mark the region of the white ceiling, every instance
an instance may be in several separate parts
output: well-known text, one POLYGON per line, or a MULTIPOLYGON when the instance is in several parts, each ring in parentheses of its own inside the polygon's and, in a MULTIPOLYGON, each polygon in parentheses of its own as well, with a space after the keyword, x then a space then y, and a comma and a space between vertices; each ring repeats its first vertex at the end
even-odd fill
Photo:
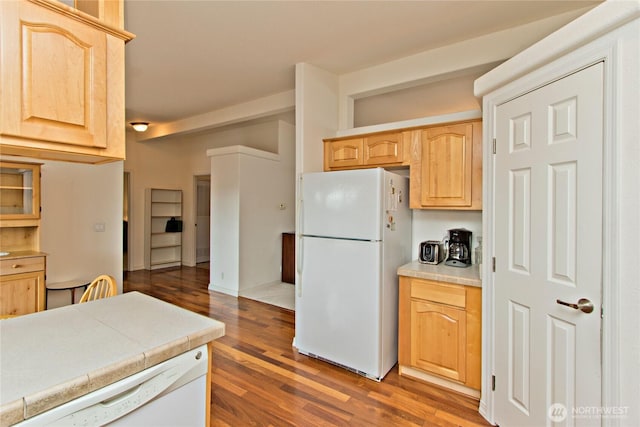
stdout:
POLYGON ((599 1, 350 1, 253 1, 125 0, 125 28, 137 37, 126 45, 126 121, 143 120, 155 123, 169 122, 216 110, 294 88, 295 63, 306 62, 339 75, 442 46, 595 4, 599 1))

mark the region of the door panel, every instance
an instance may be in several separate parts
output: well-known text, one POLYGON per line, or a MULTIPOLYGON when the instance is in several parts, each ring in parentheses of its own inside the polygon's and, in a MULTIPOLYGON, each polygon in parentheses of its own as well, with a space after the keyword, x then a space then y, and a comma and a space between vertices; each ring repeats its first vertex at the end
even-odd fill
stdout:
POLYGON ((550 204, 548 222, 551 226, 551 232, 549 245, 550 249, 550 261, 549 266, 550 270, 549 279, 559 283, 563 283, 570 286, 575 286, 576 266, 576 229, 577 219, 576 215, 577 167, 576 161, 549 166, 550 178, 550 204))
POLYGON ((503 104, 496 109, 495 202, 495 253, 496 257, 495 288, 495 421, 501 425, 600 425, 599 416, 573 417, 572 410, 578 407, 601 407, 600 330, 601 326, 602 210, 603 68, 600 63, 503 104), (555 302, 576 303, 581 298, 588 298, 596 308, 591 314, 555 302), (565 411, 559 417, 558 407, 565 411))
POLYGON ((511 271, 529 275, 530 271, 531 223, 531 197, 530 193, 531 189, 531 169, 525 169, 510 171, 510 198, 513 202, 510 206, 512 211, 509 215, 511 222, 510 226, 513 230, 510 242, 511 246, 508 252, 510 256, 509 262, 511 271))
POLYGON ((576 394, 576 373, 575 369, 576 347, 576 325, 560 319, 549 316, 547 320, 547 336, 549 352, 547 375, 548 392, 551 402, 563 402, 567 408, 572 408, 576 406, 575 398, 576 394))
POLYGON ((529 308, 509 300, 509 313, 508 334, 509 344, 508 348, 509 374, 508 395, 509 401, 523 413, 528 414, 530 409, 530 375, 531 371, 530 360, 530 323, 529 308))

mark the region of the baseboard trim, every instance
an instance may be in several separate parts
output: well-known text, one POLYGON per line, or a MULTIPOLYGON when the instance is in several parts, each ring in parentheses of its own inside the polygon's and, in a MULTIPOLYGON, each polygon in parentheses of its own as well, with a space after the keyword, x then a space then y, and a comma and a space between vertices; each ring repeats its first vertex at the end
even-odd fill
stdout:
POLYGON ((399 365, 399 375, 409 377, 430 383, 446 388, 479 400, 481 395, 479 390, 476 390, 455 382, 433 375, 424 372, 417 369, 401 365, 399 365))

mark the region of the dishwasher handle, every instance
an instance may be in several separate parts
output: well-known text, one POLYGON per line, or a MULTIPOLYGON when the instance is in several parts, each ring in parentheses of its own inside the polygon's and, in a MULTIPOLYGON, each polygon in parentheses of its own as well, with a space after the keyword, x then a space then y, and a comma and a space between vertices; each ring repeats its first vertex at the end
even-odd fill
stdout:
POLYGON ((23 427, 29 427, 45 425, 52 426, 102 426, 113 422, 144 406, 155 399, 182 388, 187 384, 195 383, 195 379, 202 379, 203 383, 208 369, 207 345, 202 345, 123 379, 44 412, 29 418, 16 425, 23 427))

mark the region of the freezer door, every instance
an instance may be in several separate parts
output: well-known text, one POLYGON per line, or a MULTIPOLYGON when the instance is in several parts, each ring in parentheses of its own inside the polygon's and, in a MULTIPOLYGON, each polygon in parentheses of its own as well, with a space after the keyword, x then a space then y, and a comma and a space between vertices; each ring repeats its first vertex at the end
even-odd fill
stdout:
POLYGON ((307 237, 303 237, 302 244, 304 254, 302 276, 296 298, 296 334, 294 344, 302 353, 314 355, 359 371, 373 378, 382 377, 381 369, 380 268, 381 242, 370 242, 307 237))
POLYGON ((312 173, 304 174, 301 181, 302 195, 301 213, 302 217, 301 233, 306 235, 368 240, 382 240, 382 229, 383 213, 382 194, 384 169, 373 169, 312 173))

